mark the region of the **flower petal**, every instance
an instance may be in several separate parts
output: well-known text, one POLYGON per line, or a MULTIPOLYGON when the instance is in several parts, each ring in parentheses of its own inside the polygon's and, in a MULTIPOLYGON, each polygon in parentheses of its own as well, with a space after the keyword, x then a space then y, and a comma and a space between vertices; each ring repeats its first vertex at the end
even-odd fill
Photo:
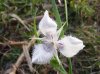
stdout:
POLYGON ((59 50, 64 56, 69 57, 73 57, 75 55, 81 50, 85 47, 82 40, 79 39, 75 37, 69 36, 65 36, 64 38, 58 41, 58 44, 59 50))
POLYGON ((39 30, 42 34, 46 35, 48 33, 52 32, 56 32, 57 28, 57 25, 55 21, 49 17, 48 11, 46 10, 43 17, 40 22, 39 25, 39 30))
POLYGON ((53 53, 53 49, 51 49, 47 46, 44 44, 37 44, 39 45, 35 45, 35 49, 33 50, 32 59, 32 63, 39 64, 45 64, 49 63, 52 58, 54 54, 53 53))

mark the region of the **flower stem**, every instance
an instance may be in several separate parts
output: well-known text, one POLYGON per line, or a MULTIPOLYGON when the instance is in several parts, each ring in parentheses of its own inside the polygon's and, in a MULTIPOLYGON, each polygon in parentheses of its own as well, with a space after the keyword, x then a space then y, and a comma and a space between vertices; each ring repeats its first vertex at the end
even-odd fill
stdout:
POLYGON ((65 12, 66 18, 67 26, 68 28, 68 9, 67 4, 67 0, 64 0, 65 6, 65 12))
POLYGON ((73 74, 72 69, 72 65, 71 58, 68 58, 69 66, 69 74, 73 74))

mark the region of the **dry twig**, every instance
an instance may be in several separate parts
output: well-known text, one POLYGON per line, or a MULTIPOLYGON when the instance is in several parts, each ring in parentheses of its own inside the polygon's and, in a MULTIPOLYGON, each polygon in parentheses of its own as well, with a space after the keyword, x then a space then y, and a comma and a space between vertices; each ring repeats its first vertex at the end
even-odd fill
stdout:
POLYGON ((29 53, 27 49, 27 45, 23 45, 23 49, 24 55, 26 58, 26 60, 28 64, 29 68, 32 73, 37 71, 32 67, 32 64, 31 59, 29 53))
POLYGON ((9 14, 10 16, 17 19, 29 32, 30 30, 26 24, 24 22, 18 15, 14 14, 9 14))
MULTIPOLYGON (((24 58, 24 52, 22 52, 22 53, 19 57, 15 64, 14 64, 13 68, 11 68, 4 73, 7 74, 7 73, 10 74, 16 74, 16 71, 18 67, 19 67, 22 62, 24 58)), ((26 48, 25 46, 26 49, 25 50, 29 51, 30 47, 34 44, 35 41, 33 37, 29 43, 28 44, 26 48)))

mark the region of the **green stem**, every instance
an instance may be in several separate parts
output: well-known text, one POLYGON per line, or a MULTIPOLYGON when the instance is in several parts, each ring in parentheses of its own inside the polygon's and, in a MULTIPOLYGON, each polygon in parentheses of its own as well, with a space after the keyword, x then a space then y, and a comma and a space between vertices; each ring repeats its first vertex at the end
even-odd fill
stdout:
POLYGON ((65 6, 65 11, 66 17, 67 27, 68 25, 68 9, 67 4, 67 0, 64 0, 65 6))
POLYGON ((72 69, 72 65, 71 58, 68 58, 69 66, 69 74, 73 74, 72 69))
POLYGON ((61 64, 62 74, 67 74, 67 73, 63 66, 61 64))

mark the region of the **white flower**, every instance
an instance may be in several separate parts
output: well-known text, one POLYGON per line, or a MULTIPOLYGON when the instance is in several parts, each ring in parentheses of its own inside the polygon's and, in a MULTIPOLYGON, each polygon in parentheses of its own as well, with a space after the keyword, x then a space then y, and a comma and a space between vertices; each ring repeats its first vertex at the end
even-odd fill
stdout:
POLYGON ((40 22, 39 25, 39 31, 43 34, 45 35, 52 32, 52 33, 56 32, 57 28, 57 25, 55 21, 49 17, 48 11, 46 10, 43 17, 40 22))
POLYGON ((83 41, 75 37, 70 36, 66 36, 60 40, 58 40, 62 30, 63 30, 63 28, 65 24, 57 31, 57 25, 55 21, 50 18, 47 10, 46 10, 43 17, 40 22, 39 25, 39 31, 45 36, 42 38, 35 38, 38 39, 42 40, 42 44, 38 44, 34 46, 32 58, 32 63, 39 64, 45 64, 49 63, 53 56, 55 56, 57 60, 59 63, 60 65, 61 63, 59 59, 57 49, 65 56, 68 57, 72 57, 78 53, 78 52, 84 48, 84 46, 83 41))
POLYGON ((75 55, 86 46, 83 45, 83 41, 75 37, 69 36, 65 36, 65 37, 58 41, 60 49, 59 50, 64 56, 69 57, 73 57, 75 55))
POLYGON ((39 64, 45 64, 49 63, 54 54, 54 50, 51 45, 43 44, 38 44, 34 46, 32 57, 32 63, 39 64))

